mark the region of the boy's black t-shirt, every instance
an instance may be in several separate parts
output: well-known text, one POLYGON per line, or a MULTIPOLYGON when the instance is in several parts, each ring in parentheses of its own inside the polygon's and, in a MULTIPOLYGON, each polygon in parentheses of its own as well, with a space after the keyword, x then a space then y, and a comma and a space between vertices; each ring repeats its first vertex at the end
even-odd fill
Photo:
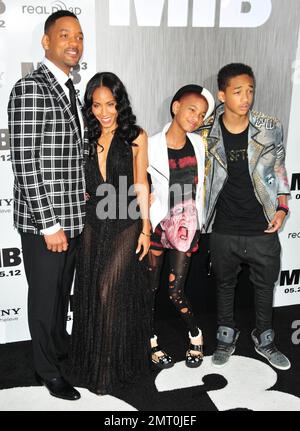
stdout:
POLYGON ((227 160, 228 178, 219 196, 216 207, 216 215, 213 227, 213 231, 225 234, 253 236, 258 235, 263 235, 268 223, 264 214, 262 206, 257 199, 255 195, 253 185, 250 177, 248 163, 248 134, 249 126, 242 132, 238 134, 233 134, 227 130, 223 123, 222 116, 220 116, 220 123, 227 160))

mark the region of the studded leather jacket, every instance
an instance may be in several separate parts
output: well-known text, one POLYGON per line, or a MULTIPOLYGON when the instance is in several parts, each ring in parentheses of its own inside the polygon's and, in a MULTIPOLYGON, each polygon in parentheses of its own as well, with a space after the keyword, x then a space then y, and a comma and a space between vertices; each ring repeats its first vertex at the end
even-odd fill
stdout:
MULTIPOLYGON (((249 111, 249 117, 250 121, 249 125, 248 144, 248 163, 250 176, 256 197, 261 204, 267 220, 271 221, 275 215, 278 195, 289 195, 290 193, 285 165, 285 150, 283 144, 282 126, 278 119, 266 115, 255 111, 249 111)), ((217 109, 214 117, 210 125, 204 126, 200 129, 200 133, 206 142, 207 150, 205 188, 204 231, 210 233, 215 215, 215 209, 218 198, 227 180, 228 176, 226 154, 219 119, 220 115, 224 113, 224 106, 222 103, 217 109)))

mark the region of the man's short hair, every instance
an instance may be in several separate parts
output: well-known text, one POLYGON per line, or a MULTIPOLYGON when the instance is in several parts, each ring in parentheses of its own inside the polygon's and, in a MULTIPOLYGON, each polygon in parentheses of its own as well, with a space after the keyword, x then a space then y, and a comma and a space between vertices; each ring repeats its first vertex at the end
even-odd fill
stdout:
POLYGON ((47 19, 44 26, 44 33, 47 34, 52 25, 54 25, 56 21, 60 18, 65 17, 70 17, 74 18, 78 20, 77 16, 72 12, 67 10, 59 10, 50 15, 47 19))
POLYGON ((254 81, 255 77, 253 71, 251 67, 242 63, 231 63, 221 68, 218 74, 218 87, 219 91, 225 91, 227 86, 229 85, 229 83, 230 79, 244 74, 250 76, 254 81))

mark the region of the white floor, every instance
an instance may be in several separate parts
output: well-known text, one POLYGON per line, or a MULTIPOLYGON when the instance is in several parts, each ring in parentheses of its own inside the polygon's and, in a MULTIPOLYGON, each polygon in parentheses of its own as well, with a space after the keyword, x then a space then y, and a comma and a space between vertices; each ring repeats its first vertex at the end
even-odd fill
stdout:
MULTIPOLYGON (((233 355, 224 367, 218 368, 212 366, 210 356, 206 356, 200 368, 194 369, 186 368, 184 361, 176 363, 174 367, 160 372, 157 376, 155 382, 158 393, 163 392, 198 386, 203 386, 217 410, 222 411, 241 408, 256 411, 300 411, 300 398, 290 394, 270 389, 277 383, 277 371, 261 360, 241 356, 233 355), (205 385, 205 377, 212 374, 223 376, 224 386, 217 389, 205 385)), ((24 387, 0 390, 0 411, 113 411, 137 411, 134 407, 121 400, 109 395, 98 396, 85 389, 77 388, 81 394, 81 399, 76 401, 66 401, 50 396, 45 387, 24 387)), ((201 411, 201 405, 198 410, 201 411)))
POLYGON ((85 389, 77 388, 81 394, 81 399, 74 401, 68 401, 51 396, 45 387, 37 386, 32 387, 22 387, 3 390, 0 391, 0 411, 136 411, 136 409, 121 400, 109 395, 102 396, 98 396, 85 389))

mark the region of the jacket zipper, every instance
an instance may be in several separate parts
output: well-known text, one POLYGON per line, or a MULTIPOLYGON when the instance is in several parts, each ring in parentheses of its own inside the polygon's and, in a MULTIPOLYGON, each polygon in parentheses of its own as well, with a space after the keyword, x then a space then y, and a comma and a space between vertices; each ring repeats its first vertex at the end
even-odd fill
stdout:
POLYGON ((153 169, 158 173, 164 177, 168 182, 170 180, 163 174, 154 167, 151 165, 150 165, 152 169, 153 169))
MULTIPOLYGON (((266 217, 268 222, 270 222, 270 220, 267 214, 266 213, 264 206, 261 200, 260 196, 258 192, 252 176, 249 171, 251 182, 256 193, 255 194, 258 199, 258 200, 261 205, 263 209, 263 211, 266 217)), ((253 172, 254 172, 258 163, 259 159, 260 158, 258 158, 253 170, 253 172)))
POLYGON ((256 193, 255 194, 258 199, 258 200, 261 205, 263 209, 264 214, 266 217, 268 222, 270 222, 270 220, 267 214, 266 213, 265 209, 258 192, 257 190, 254 182, 251 175, 250 174, 251 182, 256 193))

